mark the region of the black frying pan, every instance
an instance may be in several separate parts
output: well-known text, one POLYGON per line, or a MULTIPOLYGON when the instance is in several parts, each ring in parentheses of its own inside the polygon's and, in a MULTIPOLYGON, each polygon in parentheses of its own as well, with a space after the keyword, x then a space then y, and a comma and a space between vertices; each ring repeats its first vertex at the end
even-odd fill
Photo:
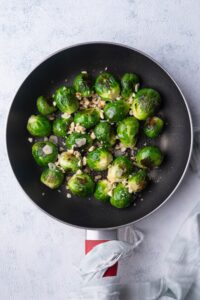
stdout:
POLYGON ((165 70, 152 59, 139 51, 125 46, 108 43, 87 43, 67 48, 58 52, 47 59, 34 69, 25 80, 19 89, 12 104, 8 118, 7 129, 7 146, 9 158, 14 172, 20 184, 28 196, 41 208, 52 216, 66 223, 80 227, 95 229, 107 229, 116 228, 136 221, 146 216, 155 210, 171 196, 179 185, 187 169, 191 153, 193 136, 191 119, 189 110, 185 99, 177 85, 165 70), (152 174, 156 182, 152 183, 142 196, 144 201, 136 200, 136 206, 126 209, 116 209, 108 204, 106 205, 92 199, 83 199, 75 197, 67 198, 65 189, 60 193, 51 190, 42 185, 39 180, 41 171, 34 161, 31 154, 31 145, 28 141, 29 134, 26 129, 27 118, 36 111, 36 100, 39 95, 53 93, 54 89, 62 84, 66 84, 65 80, 67 77, 69 85, 75 75, 85 69, 95 77, 105 67, 118 78, 125 72, 135 72, 141 77, 143 86, 154 88, 160 92, 163 100, 163 105, 160 113, 167 122, 165 130, 161 137, 149 143, 158 145, 165 154, 165 160, 160 169, 156 170, 152 174))

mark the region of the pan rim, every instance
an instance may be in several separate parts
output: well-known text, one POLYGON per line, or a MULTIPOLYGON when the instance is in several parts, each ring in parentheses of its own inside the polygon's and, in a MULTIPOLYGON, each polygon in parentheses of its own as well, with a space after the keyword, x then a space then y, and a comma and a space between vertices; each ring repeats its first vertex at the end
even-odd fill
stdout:
POLYGON ((193 127, 193 123, 191 114, 189 106, 185 97, 181 89, 177 83, 167 70, 158 62, 150 55, 145 53, 142 51, 130 46, 124 44, 112 42, 102 41, 94 41, 90 42, 79 43, 66 47, 65 47, 54 52, 49 55, 44 59, 37 64, 35 68, 30 71, 17 90, 15 94, 11 104, 7 115, 6 130, 6 150, 10 165, 12 170, 19 185, 29 200, 38 208, 52 218, 66 225, 72 226, 72 227, 81 229, 101 231, 113 230, 129 226, 138 222, 146 218, 155 212, 165 204, 172 196, 177 190, 181 184, 183 180, 188 169, 192 153, 193 147, 194 132, 193 127), (186 164, 181 176, 175 187, 165 200, 158 206, 150 212, 144 216, 134 221, 121 225, 110 227, 98 227, 100 228, 92 227, 87 227, 69 223, 58 218, 52 215, 35 203, 29 196, 23 188, 19 181, 12 165, 8 149, 8 121, 13 104, 16 97, 19 91, 28 77, 29 77, 31 73, 35 71, 39 66, 52 57, 66 50, 82 46, 92 45, 95 44, 103 44, 117 46, 131 50, 140 54, 144 56, 150 60, 164 71, 169 77, 175 85, 181 95, 185 105, 187 112, 189 120, 190 126, 190 133, 191 137, 190 142, 190 148, 186 164))

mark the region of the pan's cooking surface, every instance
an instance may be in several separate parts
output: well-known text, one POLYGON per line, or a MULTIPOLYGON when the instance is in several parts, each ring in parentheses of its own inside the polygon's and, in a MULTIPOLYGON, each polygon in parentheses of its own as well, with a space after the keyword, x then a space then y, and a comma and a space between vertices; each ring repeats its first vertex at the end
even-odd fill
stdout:
POLYGON ((40 207, 53 216, 67 223, 81 227, 96 228, 109 228, 124 225, 135 221, 150 213, 163 203, 175 189, 185 171, 191 153, 192 137, 191 119, 185 100, 174 82, 162 68, 149 58, 135 50, 118 45, 103 43, 94 43, 75 46, 56 53, 41 64, 30 74, 19 89, 12 105, 8 119, 7 132, 7 142, 8 152, 12 167, 17 178, 22 187, 31 199, 40 207), (67 79, 69 83, 80 70, 86 70, 94 76, 106 67, 118 78, 125 72, 135 72, 141 77, 143 86, 154 88, 160 92, 163 102, 161 114, 167 123, 165 130, 161 137, 149 143, 157 144, 166 155, 165 160, 160 169, 153 171, 153 175, 156 179, 142 195, 143 202, 139 200, 130 208, 121 210, 108 205, 102 204, 93 199, 82 199, 75 197, 68 199, 66 195, 67 191, 61 193, 49 189, 40 183, 40 177, 41 169, 36 166, 31 154, 31 145, 28 141, 29 134, 26 129, 27 118, 36 111, 36 98, 41 95, 52 91, 67 79))

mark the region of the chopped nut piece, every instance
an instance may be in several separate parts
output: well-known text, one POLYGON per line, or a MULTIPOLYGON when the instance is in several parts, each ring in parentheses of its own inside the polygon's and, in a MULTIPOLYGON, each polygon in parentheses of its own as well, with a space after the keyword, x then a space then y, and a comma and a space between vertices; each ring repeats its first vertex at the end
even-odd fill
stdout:
POLYGON ((82 163, 84 164, 82 165, 86 165, 87 161, 86 157, 83 157, 82 163))
POLYGON ((43 152, 48 155, 49 153, 50 155, 53 151, 52 147, 48 145, 45 145, 42 149, 43 152))
POLYGON ((67 193, 66 197, 67 195, 67 198, 71 198, 72 197, 70 193, 67 193))
POLYGON ((48 141, 48 137, 44 137, 44 142, 48 141))
POLYGON ((70 114, 66 113, 64 113, 60 116, 64 119, 69 119, 70 118, 70 114))
POLYGON ((87 150, 90 152, 94 150, 95 148, 96 147, 92 146, 87 150))
POLYGON ((92 139, 95 139, 96 137, 94 132, 92 132, 90 136, 92 139))
POLYGON ((87 71, 81 71, 82 74, 87 74, 87 71))
POLYGON ((97 175, 96 177, 95 175, 95 180, 98 180, 102 178, 102 176, 101 175, 97 175))
POLYGON ((29 137, 28 140, 31 144, 33 142, 33 138, 29 137))
POLYGON ((55 144, 59 143, 58 142, 58 137, 54 135, 52 135, 49 137, 49 141, 50 141, 55 144))
POLYGON ((104 119, 104 114, 103 110, 100 110, 100 118, 103 119, 104 119))
POLYGON ((54 120, 55 118, 55 116, 53 115, 49 115, 48 118, 50 120, 54 120))
POLYGON ((79 138, 75 140, 75 142, 77 146, 77 147, 81 147, 86 144, 87 140, 86 142, 86 138, 79 138))
POLYGON ((48 165, 49 169, 54 170, 56 167, 57 166, 53 163, 48 163, 48 165))
POLYGON ((82 172, 79 168, 79 170, 77 170, 76 174, 82 174, 82 172))
POLYGON ((53 106, 56 106, 56 102, 54 100, 53 102, 53 106))

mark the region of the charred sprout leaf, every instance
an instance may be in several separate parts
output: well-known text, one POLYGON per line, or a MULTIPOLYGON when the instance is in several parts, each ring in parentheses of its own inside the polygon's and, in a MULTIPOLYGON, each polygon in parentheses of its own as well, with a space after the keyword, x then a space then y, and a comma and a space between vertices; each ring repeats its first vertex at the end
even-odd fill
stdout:
POLYGON ((127 117, 127 118, 119 122, 118 126, 117 127, 117 133, 120 140, 123 145, 127 148, 133 148, 135 145, 137 141, 137 136, 139 129, 139 124, 138 120, 134 117, 127 117))
POLYGON ((120 86, 119 84, 113 76, 112 74, 105 72, 103 73, 101 73, 96 79, 95 84, 95 88, 96 92, 102 99, 107 100, 113 100, 117 98, 119 96, 120 92, 120 86))
POLYGON ((32 154, 37 164, 41 166, 46 166, 49 164, 47 163, 52 163, 56 161, 57 160, 58 152, 57 146, 54 143, 50 142, 36 142, 32 147, 32 154))
POLYGON ((120 183, 113 189, 112 196, 110 199, 110 204, 117 208, 125 208, 129 207, 132 203, 134 199, 133 197, 134 196, 129 193, 128 188, 127 188, 121 183, 120 183))
POLYGON ((28 119, 27 128, 27 129, 32 136, 39 137, 43 137, 48 136, 51 132, 51 124, 49 120, 44 116, 38 115, 33 115, 28 119))
POLYGON ((46 168, 42 173, 40 178, 42 183, 48 187, 52 189, 56 189, 56 188, 60 187, 64 179, 64 175, 61 170, 55 167, 56 168, 46 168))
POLYGON ((132 162, 126 157, 117 157, 113 162, 111 166, 109 167, 108 171, 108 175, 107 177, 108 179, 111 183, 116 182, 120 182, 129 177, 127 176, 132 172, 133 168, 132 162))
POLYGON ((68 187, 73 194, 79 196, 84 197, 92 195, 94 190, 95 184, 91 176, 85 173, 81 173, 83 174, 76 174, 72 176, 68 182, 68 187))
POLYGON ((73 84, 74 88, 75 88, 76 92, 80 93, 82 97, 88 97, 92 96, 92 83, 87 73, 81 73, 75 77, 73 84))
POLYGON ((139 192, 145 189, 149 181, 147 173, 145 170, 139 170, 131 175, 128 180, 128 184, 129 192, 135 192, 133 193, 139 192))
POLYGON ((39 98, 38 96, 37 103, 37 108, 40 114, 45 116, 53 113, 57 110, 57 108, 49 103, 49 102, 44 96, 40 96, 39 98))
POLYGON ((96 137, 98 141, 102 142, 104 146, 109 146, 107 147, 113 146, 116 142, 116 136, 112 127, 108 122, 100 122, 99 125, 98 123, 94 129, 94 132, 96 137))
POLYGON ((87 158, 87 164, 91 170, 100 171, 106 170, 107 169, 109 164, 111 163, 113 159, 112 155, 107 149, 103 148, 99 148, 94 150, 93 151, 88 153, 87 158))
POLYGON ((157 146, 145 146, 138 151, 136 155, 136 163, 140 166, 144 168, 149 168, 149 169, 160 166, 163 160, 163 155, 160 150, 157 146))
POLYGON ((69 135, 68 136, 66 140, 66 146, 68 149, 79 148, 87 148, 92 145, 92 140, 89 134, 85 133, 84 134, 82 133, 74 132, 69 135))
POLYGON ((60 117, 56 119, 53 122, 53 133, 59 137, 65 137, 67 134, 67 129, 68 129, 70 124, 72 120, 72 118, 66 118, 60 117))
POLYGON ((63 86, 56 90, 56 91, 53 97, 55 101, 57 106, 61 112, 71 114, 78 110, 79 106, 79 102, 75 95, 75 92, 73 88, 63 86))
POLYGON ((106 105, 104 108, 104 112, 105 116, 111 123, 114 122, 118 122, 124 119, 128 113, 129 111, 129 104, 122 100, 119 100, 117 101, 106 104, 106 105))
POLYGON ((155 117, 148 118, 145 123, 144 126, 144 132, 147 137, 151 138, 155 138, 162 132, 164 124, 164 122, 161 118, 154 116, 155 117))
POLYGON ((111 185, 109 181, 105 179, 101 180, 100 180, 97 182, 94 194, 94 197, 98 200, 102 202, 106 202, 109 201, 110 197, 108 194, 111 189, 111 185))
POLYGON ((100 119, 100 114, 98 109, 94 108, 89 108, 80 111, 76 113, 74 117, 74 121, 75 123, 80 125, 86 128, 87 129, 94 127, 95 125, 99 123, 100 119))
POLYGON ((135 85, 139 83, 139 78, 136 74, 130 73, 125 73, 122 78, 121 81, 122 90, 121 94, 124 99, 128 99, 135 90, 135 85))

